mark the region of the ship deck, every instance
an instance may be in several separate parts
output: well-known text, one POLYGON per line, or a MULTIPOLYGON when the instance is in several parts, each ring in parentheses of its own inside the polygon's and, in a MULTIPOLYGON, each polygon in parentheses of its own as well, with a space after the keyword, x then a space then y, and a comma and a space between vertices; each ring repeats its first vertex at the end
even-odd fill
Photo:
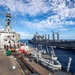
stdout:
POLYGON ((0 75, 24 75, 22 70, 15 59, 14 58, 13 56, 7 56, 5 55, 5 51, 3 50, 1 51, 0 49, 0 75), (15 66, 17 68, 14 69, 11 67, 15 66))

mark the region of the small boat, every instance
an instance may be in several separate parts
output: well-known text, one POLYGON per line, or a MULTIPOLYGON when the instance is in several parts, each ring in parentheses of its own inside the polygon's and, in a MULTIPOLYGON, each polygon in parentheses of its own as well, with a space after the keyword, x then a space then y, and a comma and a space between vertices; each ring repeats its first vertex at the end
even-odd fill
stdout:
POLYGON ((61 70, 62 67, 60 62, 58 61, 54 51, 53 47, 51 47, 52 49, 50 59, 46 59, 41 57, 41 52, 39 52, 39 55, 35 55, 34 57, 37 63, 39 63, 43 66, 50 70, 54 71, 57 70, 61 70))

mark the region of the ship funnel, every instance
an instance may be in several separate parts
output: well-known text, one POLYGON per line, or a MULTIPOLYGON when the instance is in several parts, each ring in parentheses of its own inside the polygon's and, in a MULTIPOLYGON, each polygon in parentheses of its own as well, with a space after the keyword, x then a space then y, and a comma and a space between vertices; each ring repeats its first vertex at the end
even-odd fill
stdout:
POLYGON ((54 31, 52 31, 52 36, 54 42, 55 40, 55 35, 54 31))
POLYGON ((45 41, 46 39, 46 33, 45 35, 45 41))
POLYGON ((48 40, 50 40, 50 35, 48 33, 48 40))

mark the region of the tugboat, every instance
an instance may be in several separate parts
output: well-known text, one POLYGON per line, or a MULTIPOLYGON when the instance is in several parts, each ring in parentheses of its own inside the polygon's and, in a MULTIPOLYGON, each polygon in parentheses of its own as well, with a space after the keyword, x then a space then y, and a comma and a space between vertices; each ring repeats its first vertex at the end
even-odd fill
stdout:
POLYGON ((41 64, 43 66, 50 70, 54 71, 57 70, 55 71, 61 70, 62 67, 60 62, 58 61, 54 51, 53 47, 51 47, 52 49, 50 57, 50 59, 45 59, 41 57, 41 52, 40 52, 36 55, 35 53, 34 57, 36 62, 41 64))
POLYGON ((10 18, 12 17, 9 11, 8 11, 5 16, 6 16, 6 22, 5 26, 0 32, 0 47, 3 48, 4 48, 5 45, 10 46, 17 46, 18 44, 19 39, 20 41, 20 35, 11 29, 10 22, 11 22, 10 18))

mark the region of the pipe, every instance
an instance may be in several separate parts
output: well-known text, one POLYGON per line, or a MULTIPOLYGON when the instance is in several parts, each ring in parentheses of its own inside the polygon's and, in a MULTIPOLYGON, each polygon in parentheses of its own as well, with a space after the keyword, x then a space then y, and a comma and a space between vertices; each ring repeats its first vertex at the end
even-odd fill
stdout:
POLYGON ((72 59, 73 58, 69 57, 68 67, 67 68, 67 72, 69 72, 70 67, 72 59))

